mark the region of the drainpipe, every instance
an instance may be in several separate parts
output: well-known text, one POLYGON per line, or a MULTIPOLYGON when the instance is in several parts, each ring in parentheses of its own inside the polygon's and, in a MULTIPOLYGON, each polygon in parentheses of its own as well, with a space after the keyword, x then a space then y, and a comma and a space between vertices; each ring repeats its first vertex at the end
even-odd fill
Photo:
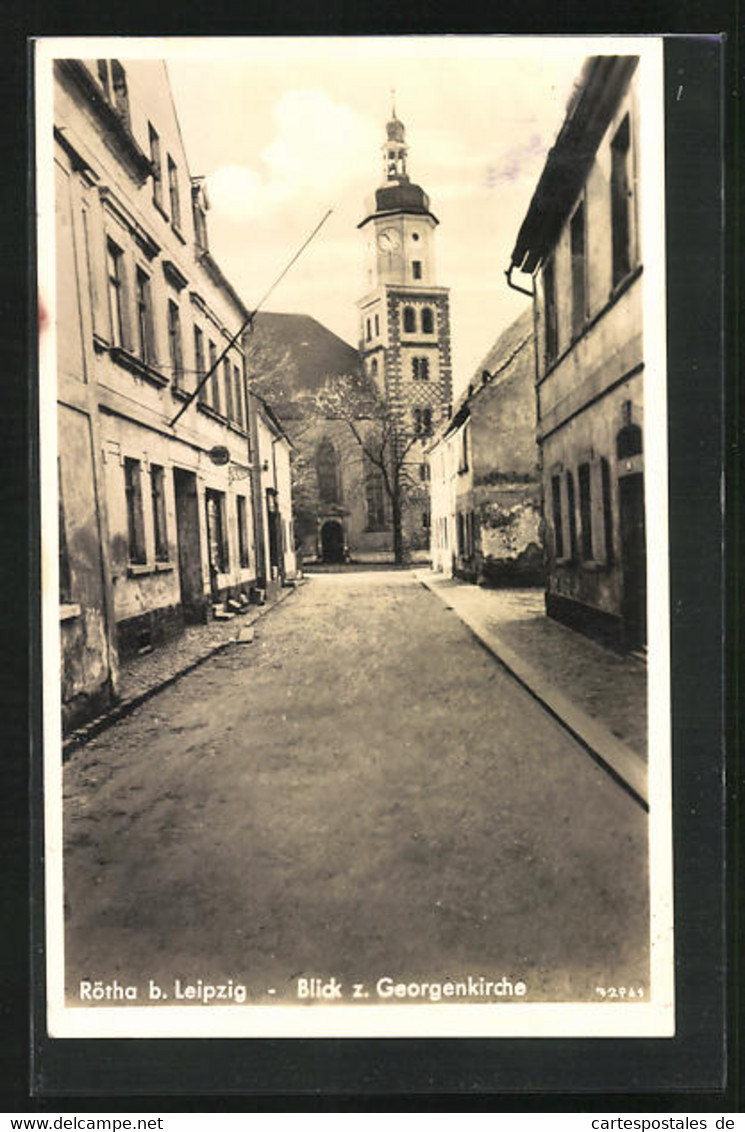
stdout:
POLYGON ((505 274, 508 286, 512 289, 533 298, 535 297, 534 287, 528 290, 512 282, 511 276, 516 265, 512 262, 509 267, 504 274, 505 274))

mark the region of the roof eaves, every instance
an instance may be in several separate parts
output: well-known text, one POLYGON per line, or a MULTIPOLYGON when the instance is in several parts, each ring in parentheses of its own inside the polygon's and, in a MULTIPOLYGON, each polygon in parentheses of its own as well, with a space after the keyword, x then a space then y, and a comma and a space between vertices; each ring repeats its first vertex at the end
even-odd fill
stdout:
POLYGON ((569 102, 565 118, 555 142, 548 154, 542 173, 519 231, 511 259, 512 264, 521 271, 532 274, 554 245, 562 225, 585 180, 593 158, 638 62, 638 56, 593 56, 586 60, 581 73, 580 83, 569 102))

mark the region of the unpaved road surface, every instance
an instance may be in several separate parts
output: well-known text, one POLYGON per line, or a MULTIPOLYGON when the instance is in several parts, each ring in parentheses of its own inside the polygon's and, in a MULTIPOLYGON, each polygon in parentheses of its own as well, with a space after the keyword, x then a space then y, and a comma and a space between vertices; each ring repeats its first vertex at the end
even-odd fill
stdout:
POLYGON ((596 985, 647 986, 647 818, 643 811, 477 643, 460 621, 406 571, 361 571, 319 575, 259 623, 253 644, 231 646, 75 753, 65 770, 65 880, 68 997, 77 1004, 81 978, 144 986, 150 978, 167 988, 175 981, 246 982, 252 1000, 297 1001, 297 980, 312 976, 373 985, 378 978, 437 980, 468 974, 526 981, 529 999, 596 999, 596 985))

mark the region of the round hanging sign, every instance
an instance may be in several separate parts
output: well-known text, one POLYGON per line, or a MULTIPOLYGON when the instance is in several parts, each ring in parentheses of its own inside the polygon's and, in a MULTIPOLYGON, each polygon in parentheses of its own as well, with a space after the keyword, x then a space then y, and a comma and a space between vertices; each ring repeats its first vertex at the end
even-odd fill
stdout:
POLYGON ((228 448, 223 445, 218 445, 211 448, 208 454, 213 464, 220 466, 228 464, 230 460, 230 453, 228 448))

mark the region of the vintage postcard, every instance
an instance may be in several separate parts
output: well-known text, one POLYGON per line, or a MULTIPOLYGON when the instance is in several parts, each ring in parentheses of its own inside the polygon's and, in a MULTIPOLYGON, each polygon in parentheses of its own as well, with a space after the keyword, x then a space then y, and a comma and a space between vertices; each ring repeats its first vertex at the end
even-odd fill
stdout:
POLYGON ((46 1017, 51 1037, 668 1036, 675 1035, 668 605, 663 64, 661 37, 416 36, 255 38, 40 38, 35 44, 43 592, 46 1017))

